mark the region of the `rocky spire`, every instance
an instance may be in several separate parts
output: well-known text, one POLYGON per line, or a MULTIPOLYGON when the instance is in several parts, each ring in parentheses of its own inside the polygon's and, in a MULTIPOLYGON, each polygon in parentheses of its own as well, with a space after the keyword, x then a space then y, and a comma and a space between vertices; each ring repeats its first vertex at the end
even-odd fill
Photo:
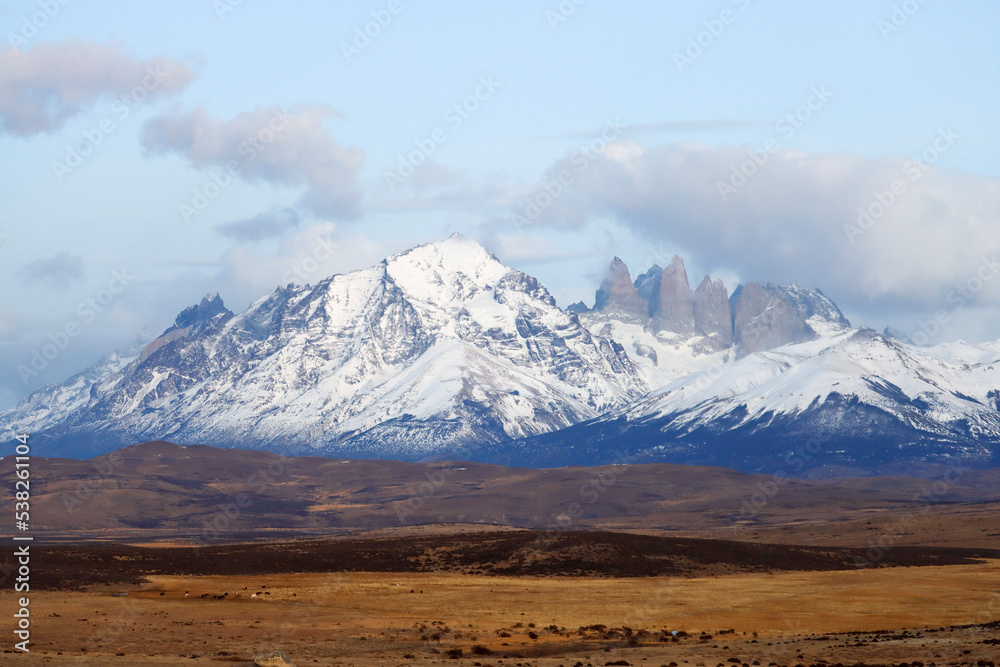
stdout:
POLYGON ((657 264, 656 263, 636 278, 634 284, 640 296, 649 303, 649 315, 652 316, 658 307, 659 293, 663 271, 663 268, 657 264))
POLYGON ((226 321, 234 315, 227 309, 218 293, 213 292, 206 295, 199 304, 186 308, 176 317, 173 325, 164 332, 165 334, 177 329, 190 327, 194 332, 198 332, 202 329, 213 324, 219 319, 226 321))
POLYGON ((224 304, 218 293, 213 292, 206 295, 199 304, 185 308, 175 319, 175 323, 142 349, 139 361, 143 362, 156 351, 167 344, 179 339, 213 332, 230 320, 234 315, 224 304))
POLYGON ((696 332, 708 338, 712 348, 719 350, 730 348, 733 343, 733 321, 732 312, 729 305, 727 289, 721 280, 712 281, 707 274, 694 293, 693 302, 694 320, 696 332))
POLYGON ((644 321, 648 318, 649 306, 647 301, 640 296, 638 291, 633 283, 626 265, 620 258, 615 257, 611 264, 605 277, 597 291, 595 297, 594 311, 602 311, 609 314, 613 313, 639 321, 644 321))
POLYGON ((682 257, 675 255, 667 268, 663 271, 661 279, 657 307, 653 315, 653 330, 663 330, 686 334, 694 333, 694 313, 693 298, 682 257))

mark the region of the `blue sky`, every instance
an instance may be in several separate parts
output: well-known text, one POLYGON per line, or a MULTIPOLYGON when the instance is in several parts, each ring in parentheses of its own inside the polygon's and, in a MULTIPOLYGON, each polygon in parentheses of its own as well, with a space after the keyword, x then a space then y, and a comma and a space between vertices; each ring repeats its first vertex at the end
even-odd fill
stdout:
POLYGON ((618 254, 635 274, 680 252, 694 284, 708 271, 732 288, 742 281, 800 282, 831 295, 856 325, 894 326, 928 342, 1000 339, 1000 290, 993 259, 1000 246, 1000 134, 997 129, 1000 5, 984 1, 702 2, 295 2, 187 0, 137 3, 40 0, 0 3, 0 270, 5 288, 0 313, 0 408, 9 407, 33 388, 79 371, 142 329, 163 330, 180 309, 217 290, 235 311, 287 281, 306 282, 371 264, 390 253, 458 231, 481 240, 505 262, 540 278, 563 304, 591 300, 605 265, 618 254), (26 378, 18 369, 54 340, 65 344, 26 378), (548 195, 562 172, 568 184, 552 199, 548 195), (72 167, 67 160, 74 150, 90 152, 72 167), (400 160, 419 167, 401 177, 400 160), (241 142, 256 135, 259 149, 241 142))

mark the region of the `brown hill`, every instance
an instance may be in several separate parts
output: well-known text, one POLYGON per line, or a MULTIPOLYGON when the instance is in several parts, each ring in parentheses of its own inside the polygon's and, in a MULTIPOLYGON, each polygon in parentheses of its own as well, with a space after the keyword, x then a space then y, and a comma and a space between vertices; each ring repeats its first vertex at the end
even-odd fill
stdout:
MULTIPOLYGON (((1000 470, 957 472, 938 480, 896 477, 808 481, 738 473, 727 469, 663 464, 625 464, 592 468, 524 469, 456 462, 413 463, 279 456, 271 453, 152 442, 133 446, 88 461, 31 458, 31 519, 37 539, 52 541, 127 535, 177 537, 207 544, 269 535, 313 533, 345 533, 437 524, 471 524, 547 530, 600 529, 792 543, 867 546, 873 543, 1000 547, 1000 470)), ((0 460, 0 478, 6 488, 13 488, 13 456, 0 460)))

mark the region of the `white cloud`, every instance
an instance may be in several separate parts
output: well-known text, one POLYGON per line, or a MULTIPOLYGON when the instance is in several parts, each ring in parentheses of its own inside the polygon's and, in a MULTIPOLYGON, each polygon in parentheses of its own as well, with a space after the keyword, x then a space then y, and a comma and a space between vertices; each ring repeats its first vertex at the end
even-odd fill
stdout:
POLYGON ((23 265, 21 275, 21 283, 27 285, 41 283, 53 288, 65 290, 69 288, 74 282, 82 280, 85 274, 83 259, 78 255, 66 252, 62 252, 53 256, 28 262, 23 265))
POLYGON ((81 41, 72 41, 61 44, 41 44, 24 52, 12 46, 0 48, 0 130, 9 134, 28 136, 55 130, 94 102, 129 96, 132 101, 141 95, 143 99, 175 94, 185 89, 196 75, 187 64, 160 56, 147 59, 140 59, 112 47, 81 41))
POLYGON ((202 107, 187 113, 163 114, 149 121, 144 127, 142 141, 148 154, 178 153, 185 156, 196 167, 236 165, 240 177, 250 182, 261 181, 294 187, 305 186, 300 204, 319 215, 346 218, 355 218, 361 198, 358 173, 365 159, 365 153, 358 147, 343 147, 323 124, 330 118, 341 115, 328 106, 310 106, 292 110, 275 107, 259 107, 228 120, 213 119, 202 107))
POLYGON ((402 249, 398 244, 385 243, 329 222, 322 222, 309 225, 304 225, 282 238, 276 249, 256 248, 244 245, 234 246, 221 257, 221 269, 205 281, 205 287, 218 291, 232 309, 241 309, 254 300, 270 293, 277 287, 289 284, 314 284, 329 276, 375 265, 387 256, 402 249))
POLYGON ((248 219, 231 221, 216 226, 216 230, 219 234, 242 242, 262 240, 271 237, 280 236, 299 225, 299 215, 294 209, 286 208, 279 208, 258 214, 248 219))
POLYGON ((880 309, 890 306, 917 314, 952 308, 953 290, 965 285, 968 305, 1000 305, 1000 275, 985 278, 995 253, 1000 252, 1000 180, 917 164, 906 158, 869 158, 854 154, 808 154, 790 151, 772 152, 742 186, 720 195, 720 188, 748 159, 747 147, 688 145, 668 145, 637 152, 636 146, 607 147, 584 167, 570 156, 556 163, 547 171, 544 181, 553 182, 560 172, 572 173, 572 185, 539 212, 535 224, 579 230, 587 221, 610 215, 653 242, 665 241, 688 249, 701 264, 728 267, 748 280, 784 282, 794 280, 822 289, 849 309, 877 316, 880 309), (879 214, 859 224, 859 208, 879 214), (889 205, 873 206, 880 198, 889 205), (889 198, 894 182, 898 193, 889 198))

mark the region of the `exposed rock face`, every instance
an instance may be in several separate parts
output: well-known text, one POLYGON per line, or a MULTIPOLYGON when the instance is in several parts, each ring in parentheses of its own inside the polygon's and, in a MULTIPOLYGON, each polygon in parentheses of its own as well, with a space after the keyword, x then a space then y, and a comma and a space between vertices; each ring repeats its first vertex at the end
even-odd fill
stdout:
POLYGON ((756 283, 748 283, 735 292, 734 327, 736 342, 741 346, 740 355, 770 349, 784 344, 809 340, 816 337, 806 325, 804 314, 766 288, 756 283))
POLYGON ((740 356, 781 346, 786 344, 808 341, 849 328, 850 324, 833 302, 819 291, 803 288, 795 284, 762 286, 756 283, 749 283, 738 288, 730 298, 734 320, 734 339, 740 349, 740 356))
POLYGON ((221 297, 216 293, 212 293, 205 296, 199 304, 186 308, 176 317, 174 325, 163 333, 168 333, 174 330, 191 327, 191 334, 198 335, 210 328, 218 327, 228 321, 234 314, 225 307, 221 297))
POLYGON ((818 290, 804 288, 796 284, 782 285, 749 283, 741 286, 730 296, 723 282, 706 275, 696 290, 692 293, 683 259, 676 255, 665 270, 654 265, 630 284, 628 269, 621 259, 615 257, 596 295, 594 308, 590 311, 582 304, 574 304, 569 310, 580 314, 581 320, 591 332, 619 340, 640 365, 659 367, 668 349, 678 350, 685 345, 694 355, 711 354, 735 347, 738 356, 835 334, 851 326, 834 303, 818 290), (643 328, 640 332, 628 327, 637 324, 643 328))
POLYGON ((850 328, 850 322, 843 315, 834 302, 827 297, 818 289, 805 288, 794 282, 789 285, 775 285, 768 283, 767 288, 798 310, 803 313, 809 326, 818 336, 835 331, 850 328))
POLYGON ((596 294, 594 310, 604 312, 609 315, 617 315, 628 321, 643 322, 649 317, 649 306, 647 301, 642 298, 632 281, 627 266, 620 258, 615 257, 610 266, 607 274, 596 294))
POLYGON ((654 264, 645 272, 636 278, 634 284, 641 298, 648 302, 650 316, 654 315, 659 303, 659 292, 662 278, 663 270, 658 264, 654 264))
POLYGON ((693 295, 693 308, 695 327, 696 332, 706 337, 711 343, 711 347, 717 350, 727 349, 733 345, 733 317, 728 300, 728 291, 721 280, 712 281, 707 274, 693 295))
POLYGON ((675 256, 663 272, 660 284, 658 303, 653 316, 653 327, 657 330, 662 330, 685 334, 693 334, 695 330, 694 309, 693 297, 687 276, 683 260, 679 256, 675 256))
POLYGON ((163 334, 144 347, 140 356, 140 362, 144 361, 155 352, 169 343, 190 336, 199 336, 207 332, 216 330, 228 322, 235 315, 226 308, 218 293, 212 293, 205 296, 199 304, 191 306, 183 310, 175 319, 174 324, 163 332, 163 334))
POLYGON ((995 410, 1000 411, 1000 390, 992 389, 987 392, 987 404, 995 410))

